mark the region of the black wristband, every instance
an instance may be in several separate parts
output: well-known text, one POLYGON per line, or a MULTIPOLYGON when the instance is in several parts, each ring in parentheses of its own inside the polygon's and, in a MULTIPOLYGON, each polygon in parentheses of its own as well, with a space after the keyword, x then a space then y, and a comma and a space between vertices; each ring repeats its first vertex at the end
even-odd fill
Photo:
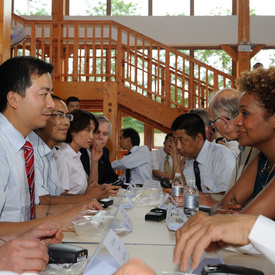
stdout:
POLYGON ((216 139, 216 143, 220 142, 218 141, 223 141, 225 144, 226 141, 224 137, 220 137, 216 139))

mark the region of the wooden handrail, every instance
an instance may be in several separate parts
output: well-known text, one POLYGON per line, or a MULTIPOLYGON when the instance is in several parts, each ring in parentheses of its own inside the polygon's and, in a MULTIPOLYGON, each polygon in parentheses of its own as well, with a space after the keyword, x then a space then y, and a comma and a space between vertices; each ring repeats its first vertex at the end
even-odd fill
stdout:
POLYGON ((34 55, 56 65, 53 77, 55 81, 85 81, 104 82, 108 81, 115 82, 160 104, 184 110, 197 107, 207 107, 208 99, 210 93, 223 87, 234 87, 234 77, 227 74, 161 43, 136 31, 111 20, 65 20, 61 21, 51 20, 27 20, 13 13, 13 23, 24 26, 29 34, 24 43, 13 48, 13 56, 22 55, 34 55))

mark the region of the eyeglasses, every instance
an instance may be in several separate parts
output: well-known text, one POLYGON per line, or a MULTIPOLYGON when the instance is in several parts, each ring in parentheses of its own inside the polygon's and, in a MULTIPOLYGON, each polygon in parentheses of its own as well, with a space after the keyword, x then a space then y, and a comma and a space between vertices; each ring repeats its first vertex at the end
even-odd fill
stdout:
POLYGON ((67 118, 69 121, 73 121, 73 117, 74 118, 72 114, 70 113, 65 114, 63 113, 52 113, 51 116, 53 116, 57 118, 59 120, 63 118, 63 119, 67 118))
POLYGON ((181 144, 185 145, 186 143, 187 145, 188 140, 182 137, 173 137, 173 141, 176 145, 178 140, 179 140, 181 144))
POLYGON ((223 117, 224 118, 227 120, 230 120, 230 118, 222 116, 219 117, 214 120, 213 121, 209 120, 208 125, 211 126, 212 129, 215 129, 215 124, 214 123, 218 120, 223 117))

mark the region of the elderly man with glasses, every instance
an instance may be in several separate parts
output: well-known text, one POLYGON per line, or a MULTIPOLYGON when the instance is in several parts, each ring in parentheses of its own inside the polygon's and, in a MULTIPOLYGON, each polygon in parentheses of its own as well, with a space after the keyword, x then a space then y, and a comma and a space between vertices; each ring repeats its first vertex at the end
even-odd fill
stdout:
MULTIPOLYGON (((237 90, 230 88, 226 88, 217 92, 211 100, 209 104, 209 108, 208 111, 210 122, 209 121, 210 126, 216 130, 215 132, 219 134, 219 137, 215 139, 218 143, 222 144, 222 142, 231 141, 237 141, 238 143, 239 137, 237 131, 237 127, 233 123, 235 118, 238 114, 238 102, 240 94, 237 90)), ((248 147, 243 148, 239 146, 240 148, 240 153, 237 160, 236 165, 232 174, 229 185, 228 184, 228 189, 232 187, 243 172, 252 159, 259 153, 259 149, 248 147)), ((226 145, 225 143, 222 145, 226 145)))

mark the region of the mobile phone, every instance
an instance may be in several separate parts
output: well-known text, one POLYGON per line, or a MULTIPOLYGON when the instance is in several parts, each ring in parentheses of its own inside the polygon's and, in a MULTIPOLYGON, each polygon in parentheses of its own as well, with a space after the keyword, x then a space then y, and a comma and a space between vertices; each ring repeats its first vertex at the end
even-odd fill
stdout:
POLYGON ((199 206, 199 211, 201 211, 209 214, 210 212, 211 207, 205 206, 199 206))
POLYGON ((98 201, 101 205, 103 208, 107 208, 107 207, 112 205, 113 203, 113 199, 106 198, 104 199, 99 199, 98 201))
POLYGON ((124 184, 123 180, 119 179, 117 180, 111 184, 114 186, 122 186, 124 184))
POLYGON ((145 220, 150 221, 161 221, 165 219, 166 217, 166 211, 165 209, 157 208, 153 208, 155 209, 151 209, 145 216, 145 220))
POLYGON ((172 186, 169 180, 170 179, 168 179, 164 177, 162 177, 160 182, 162 187, 165 188, 172 188, 172 186))
POLYGON ((201 272, 202 275, 228 275, 226 274, 235 275, 263 275, 265 274, 261 271, 254 269, 241 266, 231 265, 221 264, 217 264, 219 265, 208 265, 204 266, 201 272))

